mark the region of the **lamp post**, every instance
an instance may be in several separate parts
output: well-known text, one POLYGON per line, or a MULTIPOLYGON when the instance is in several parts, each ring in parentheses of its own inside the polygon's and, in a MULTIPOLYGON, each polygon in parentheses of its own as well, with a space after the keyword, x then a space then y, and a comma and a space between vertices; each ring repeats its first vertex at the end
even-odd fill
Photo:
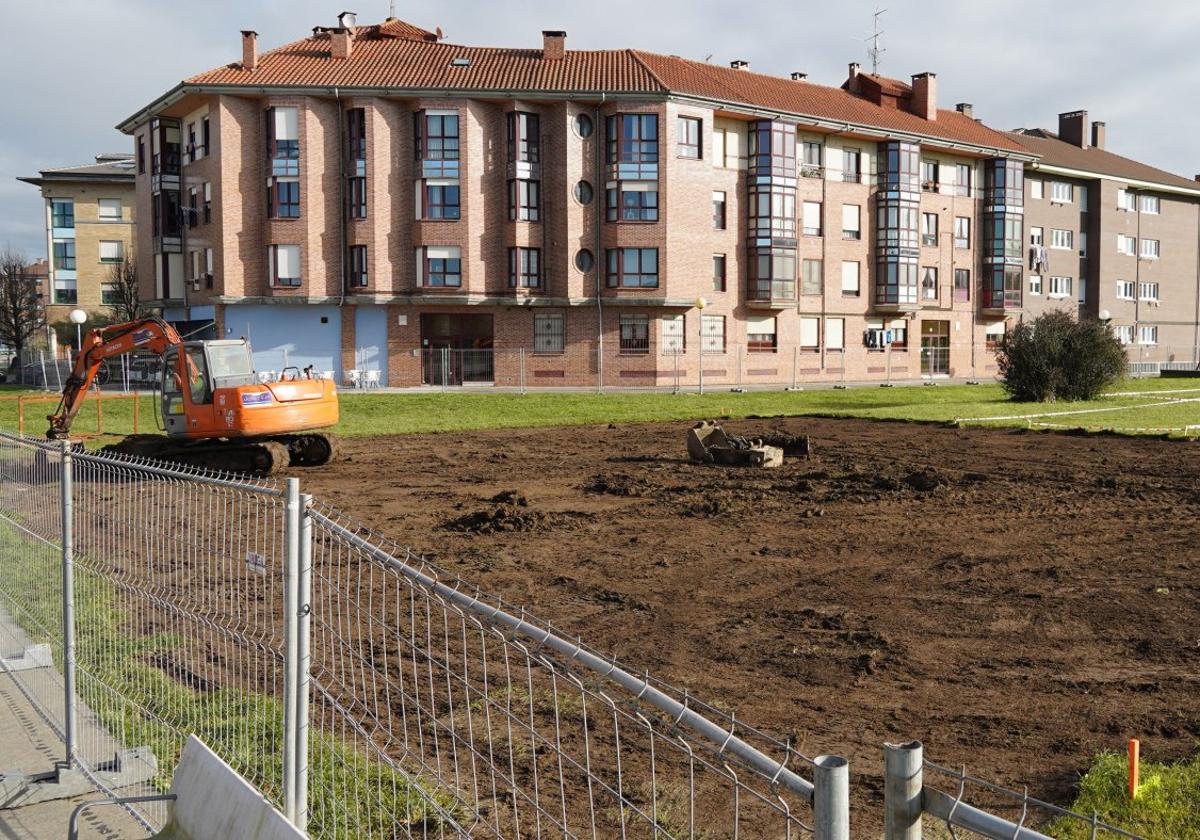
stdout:
POLYGON ((698 318, 699 324, 699 339, 698 350, 699 372, 699 392, 702 396, 704 392, 703 367, 703 340, 704 336, 703 329, 703 310, 707 307, 707 302, 705 298, 701 296, 696 299, 694 303, 699 312, 698 318))
POLYGON ((69 317, 70 321, 76 325, 77 331, 77 353, 81 352, 82 348, 81 330, 82 324, 86 322, 88 317, 86 312, 79 308, 71 310, 69 317))

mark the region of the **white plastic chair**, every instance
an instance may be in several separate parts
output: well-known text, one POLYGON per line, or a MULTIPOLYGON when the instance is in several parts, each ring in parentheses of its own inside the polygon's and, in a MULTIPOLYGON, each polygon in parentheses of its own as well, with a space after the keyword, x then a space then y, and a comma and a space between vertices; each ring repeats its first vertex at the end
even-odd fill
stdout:
POLYGON ((321 371, 316 374, 317 378, 325 380, 334 380, 334 371, 329 370, 327 371, 321 371))
POLYGON ((344 370, 343 379, 345 385, 357 388, 363 387, 360 377, 360 371, 357 369, 350 369, 345 371, 344 370))
POLYGON ((369 388, 379 388, 381 383, 380 384, 381 372, 378 370, 369 370, 365 372, 365 385, 369 388))
POLYGON ((257 372, 257 379, 260 384, 264 384, 276 381, 278 378, 278 371, 261 371, 257 372))

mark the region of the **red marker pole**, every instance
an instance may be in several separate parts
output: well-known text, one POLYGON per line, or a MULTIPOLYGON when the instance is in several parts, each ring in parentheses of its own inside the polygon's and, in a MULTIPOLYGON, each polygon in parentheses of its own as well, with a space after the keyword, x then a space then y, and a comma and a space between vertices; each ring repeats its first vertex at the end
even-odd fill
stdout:
POLYGON ((1130 800, 1136 798, 1139 781, 1140 747, 1140 741, 1135 738, 1130 738, 1128 745, 1128 785, 1130 800))

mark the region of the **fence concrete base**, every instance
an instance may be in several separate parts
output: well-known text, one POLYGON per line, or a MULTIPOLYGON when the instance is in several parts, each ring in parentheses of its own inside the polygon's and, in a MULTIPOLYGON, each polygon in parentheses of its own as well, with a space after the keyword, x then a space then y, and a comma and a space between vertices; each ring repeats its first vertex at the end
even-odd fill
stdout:
POLYGON ((27 647, 20 653, 7 657, 0 657, 0 672, 13 672, 31 670, 41 668, 50 668, 54 666, 51 648, 49 644, 40 644, 27 647))
MULTIPOLYGON (((54 769, 44 773, 30 774, 0 771, 0 810, 12 809, 60 799, 68 799, 95 792, 96 786, 92 779, 79 769, 68 768, 60 764, 54 769)), ((103 786, 111 790, 117 790, 150 781, 157 774, 157 761, 149 746, 117 751, 113 760, 99 766, 95 775, 103 786)))

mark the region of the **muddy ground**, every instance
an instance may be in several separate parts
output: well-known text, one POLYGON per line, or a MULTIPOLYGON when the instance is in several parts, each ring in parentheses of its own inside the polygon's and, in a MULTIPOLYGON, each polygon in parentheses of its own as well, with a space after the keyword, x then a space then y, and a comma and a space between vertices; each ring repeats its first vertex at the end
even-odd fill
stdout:
POLYGON ((1123 750, 1127 737, 1141 736, 1143 755, 1156 760, 1188 756, 1200 738, 1200 444, 839 420, 801 419, 728 422, 727 429, 745 434, 774 430, 813 435, 816 455, 766 472, 687 463, 682 423, 403 436, 343 441, 342 457, 329 468, 301 472, 304 489, 584 640, 777 734, 792 735, 806 753, 839 752, 851 758, 853 796, 861 806, 880 802, 881 743, 918 738, 932 759, 1067 804, 1079 774, 1098 750, 1123 750))

